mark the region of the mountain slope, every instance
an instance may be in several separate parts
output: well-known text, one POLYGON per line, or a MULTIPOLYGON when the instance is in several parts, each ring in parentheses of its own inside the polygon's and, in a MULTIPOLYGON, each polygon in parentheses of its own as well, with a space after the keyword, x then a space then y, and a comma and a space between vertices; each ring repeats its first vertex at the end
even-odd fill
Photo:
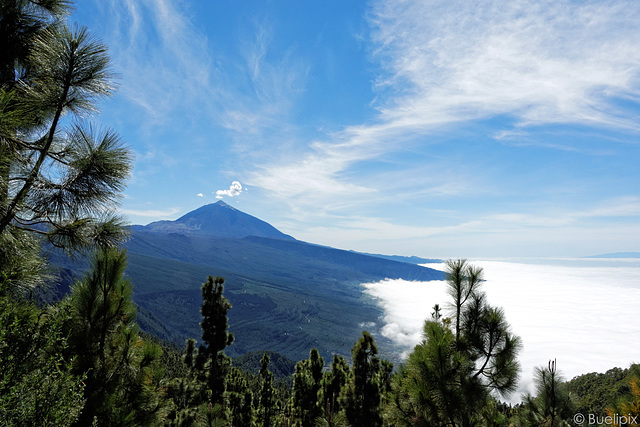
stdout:
MULTIPOLYGON (((409 263, 302 242, 282 233, 267 223, 218 201, 195 210, 174 221, 160 221, 144 226, 131 226, 131 238, 126 243, 129 264, 126 272, 134 285, 134 300, 138 306, 138 324, 145 330, 182 346, 187 338, 200 338, 201 285, 209 275, 225 277, 225 295, 233 306, 229 313, 230 330, 235 336, 235 342, 225 351, 235 357, 253 351, 275 350, 294 360, 306 359, 311 348, 317 348, 326 360, 330 360, 334 352, 349 357, 351 348, 361 334, 364 325, 368 325, 385 357, 394 359, 394 346, 380 335, 376 324, 383 313, 374 299, 364 293, 361 284, 391 278, 425 281, 442 279, 442 272, 409 263)), ((53 251, 50 260, 68 273, 67 285, 87 267, 86 259, 76 263, 71 262, 58 251, 53 251)))
MULTIPOLYGON (((347 355, 362 330, 361 324, 377 322, 382 313, 374 300, 362 293, 361 283, 381 280, 388 277, 424 281, 443 278, 441 272, 418 266, 300 242, 251 236, 240 239, 234 239, 188 234, 134 231, 128 244, 129 266, 127 273, 135 284, 134 299, 143 310, 161 319, 162 332, 156 332, 181 345, 187 337, 199 338, 200 287, 208 275, 226 277, 225 294, 234 307, 229 311, 230 329, 237 339, 227 352, 232 355, 240 355, 250 351, 270 349, 296 360, 306 358, 310 349, 316 346, 323 356, 331 358, 331 352, 347 355)), ((391 350, 382 337, 376 336, 381 348, 391 350)), ((150 329, 142 320, 142 328, 150 329)))
MULTIPOLYGON (((200 339, 200 287, 208 275, 225 277, 225 295, 233 306, 229 313, 230 330, 235 336, 234 343, 226 352, 236 357, 252 351, 274 350, 294 360, 306 358, 310 349, 316 347, 328 361, 334 352, 348 356, 351 348, 360 335, 364 324, 370 325, 378 322, 382 313, 376 302, 363 292, 362 283, 391 278, 426 281, 442 279, 442 272, 409 263, 306 243, 286 235, 267 223, 231 207, 221 201, 195 210, 174 221, 161 221, 131 228, 131 237, 127 243, 129 262, 127 273, 134 284, 134 299, 139 307, 139 323, 142 328, 180 345, 189 337, 200 339)), ((375 326, 370 329, 387 357, 393 358, 393 346, 379 334, 375 326)))
POLYGON ((291 240, 295 240, 290 236, 286 235, 267 223, 232 207, 222 201, 216 203, 208 204, 188 213, 174 221, 157 221, 144 226, 134 226, 133 230, 162 233, 171 233, 192 234, 232 238, 240 238, 248 236, 256 236, 291 240))
POLYGON ((336 282, 378 280, 385 278, 402 278, 408 280, 433 280, 442 278, 441 272, 413 264, 405 263, 307 243, 295 240, 282 240, 251 236, 240 239, 234 239, 173 233, 151 233, 138 231, 133 233, 127 245, 129 252, 156 258, 166 259, 219 268, 244 274, 273 278, 286 282, 303 280, 308 282, 325 281, 336 282))

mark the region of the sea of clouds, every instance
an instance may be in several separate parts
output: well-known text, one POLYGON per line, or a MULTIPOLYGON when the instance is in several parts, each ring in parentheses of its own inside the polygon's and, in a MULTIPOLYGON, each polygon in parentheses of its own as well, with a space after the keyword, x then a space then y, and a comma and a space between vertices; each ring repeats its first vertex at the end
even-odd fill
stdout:
MULTIPOLYGON (((469 260, 473 264, 484 268, 486 282, 482 286, 491 305, 502 307, 514 333, 522 337, 523 347, 519 357, 522 369, 519 390, 508 399, 514 403, 519 402, 523 393, 532 392, 533 367, 547 365, 549 360, 557 358, 557 366, 567 380, 579 375, 591 372, 604 372, 614 367, 626 367, 640 360, 640 259, 543 259, 521 261, 469 260)), ((394 342, 404 357, 422 340, 422 329, 425 319, 430 318, 435 303, 444 308, 450 300, 446 292, 446 284, 442 281, 418 282, 386 279, 380 282, 363 284, 366 293, 374 297, 384 312, 378 332, 394 342)), ((444 264, 428 264, 424 266, 444 270, 444 264)))

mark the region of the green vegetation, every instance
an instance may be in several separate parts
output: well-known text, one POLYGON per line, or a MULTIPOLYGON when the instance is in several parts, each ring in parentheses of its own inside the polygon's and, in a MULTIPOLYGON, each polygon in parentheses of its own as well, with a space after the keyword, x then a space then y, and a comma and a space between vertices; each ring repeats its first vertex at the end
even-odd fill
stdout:
MULTIPOLYGON (((72 363, 74 358, 68 352, 69 347, 64 325, 70 320, 69 305, 65 303, 40 309, 31 302, 19 297, 10 297, 3 294, 0 298, 0 378, 0 424, 8 426, 46 425, 67 426, 72 425, 77 419, 85 401, 83 393, 84 387, 84 375, 74 375, 72 363)), ((0 284, 1 292, 7 284, 0 284)))
POLYGON ((613 417, 621 415, 627 417, 622 420, 613 422, 612 425, 619 426, 632 424, 629 420, 636 420, 640 419, 640 365, 633 365, 630 370, 627 381, 630 390, 626 393, 618 395, 613 403, 606 408, 606 416, 613 417))
POLYGON ((73 287, 69 300, 71 311, 69 330, 70 349, 74 355, 73 372, 86 376, 84 394, 86 401, 78 421, 78 425, 90 425, 95 418, 108 425, 119 425, 131 422, 138 424, 151 424, 157 420, 159 409, 159 391, 161 387, 162 370, 159 364, 160 349, 154 342, 140 338, 135 320, 136 309, 131 298, 132 285, 123 275, 126 265, 126 252, 116 249, 107 249, 98 253, 94 259, 91 273, 73 287))
POLYGON ((11 292, 32 287, 42 282, 44 265, 39 254, 39 242, 42 238, 51 245, 71 251, 118 245, 125 235, 122 221, 112 213, 132 166, 132 156, 112 130, 97 131, 80 119, 96 110, 96 101, 114 92, 106 47, 94 39, 86 28, 66 25, 65 18, 71 3, 63 0, 33 1, 21 0, 5 0, 0 3, 0 38, 5 46, 0 57, 0 268, 5 274, 4 281, 12 284, 5 291, 11 292))
MULTIPOLYGON (((454 320, 443 317, 438 305, 425 325, 424 340, 394 373, 392 364, 379 358, 376 343, 370 334, 364 331, 352 349, 350 362, 335 354, 329 370, 316 348, 311 350, 308 358, 297 363, 289 385, 276 381, 270 369, 271 357, 264 352, 257 375, 255 356, 246 356, 236 365, 223 351, 233 343, 227 316, 233 309, 224 295, 224 279, 209 277, 201 287, 202 345, 190 338, 182 352, 137 332, 131 282, 124 278, 126 252, 113 248, 99 251, 94 257, 90 272, 73 286, 69 298, 42 308, 14 295, 2 295, 0 325, 0 366, 2 370, 0 415, 3 425, 161 425, 176 426, 225 425, 242 426, 420 426, 424 425, 561 426, 571 421, 576 399, 569 391, 589 383, 593 394, 609 385, 623 392, 604 409, 603 415, 624 412, 636 415, 640 397, 637 368, 611 384, 612 375, 586 376, 564 384, 553 362, 536 372, 536 396, 527 396, 523 404, 514 409, 495 400, 496 392, 507 396, 516 378, 517 337, 512 336, 502 315, 480 298, 478 285, 457 311, 454 299, 453 311, 462 317, 457 341, 454 320)), ((291 363, 274 354, 279 373, 291 373, 291 363)), ((447 276, 455 283, 455 268, 447 276)))
MULTIPOLYGON (((151 233, 134 230, 128 243, 129 265, 127 273, 136 284, 134 299, 144 313, 162 313, 162 325, 156 325, 141 318, 143 329, 180 345, 189 337, 198 336, 197 320, 200 300, 199 282, 213 271, 225 278, 225 294, 234 308, 229 314, 229 323, 236 334, 234 345, 229 348, 229 355, 238 356, 248 352, 271 349, 297 361, 307 357, 310 348, 315 347, 326 360, 334 353, 348 355, 353 343, 361 335, 361 322, 376 322, 381 313, 376 301, 363 295, 361 283, 379 281, 388 276, 419 280, 441 279, 442 273, 422 267, 299 242, 260 238, 226 239, 209 236, 151 233)), ((381 352, 388 354, 394 352, 391 343, 382 339, 378 342, 381 352)))
MULTIPOLYGON (((139 232, 135 226, 126 245, 129 261, 127 274, 135 284, 134 300, 139 307, 138 321, 141 328, 181 347, 187 338, 199 336, 200 281, 212 272, 225 278, 225 295, 235 308, 229 312, 229 324, 236 335, 233 346, 227 349, 232 358, 254 351, 274 350, 294 360, 306 358, 310 348, 314 347, 329 361, 333 353, 347 355, 360 334, 362 322, 376 322, 381 313, 376 301, 362 292, 361 283, 378 281, 388 277, 400 277, 421 280, 441 279, 443 273, 422 267, 324 247, 319 247, 302 242, 255 238, 227 239, 209 236, 139 232)), ((57 254, 52 261, 70 271, 82 271, 85 267, 70 263, 57 254)), ((376 337, 381 353, 390 354, 396 350, 388 339, 376 337)))
MULTIPOLYGON (((536 394, 514 409, 496 399, 509 396, 518 381, 520 339, 512 333, 501 309, 489 305, 481 290, 482 270, 459 260, 446 263, 452 318, 444 317, 438 304, 424 325, 424 339, 398 368, 381 358, 373 336, 364 330, 351 348, 350 360, 335 352, 328 368, 320 350, 309 345, 322 335, 337 335, 343 347, 356 326, 339 327, 348 315, 363 318, 362 313, 347 313, 356 292, 343 284, 367 277, 364 256, 290 241, 247 239, 225 254, 210 240, 181 236, 160 236, 174 243, 163 246, 175 255, 139 254, 130 257, 118 244, 125 231, 116 217, 109 215, 131 166, 130 156, 112 132, 95 133, 80 124, 66 128, 65 114, 75 116, 93 109, 97 98, 111 93, 106 49, 82 28, 70 29, 63 20, 71 4, 62 0, 9 0, 0 2, 0 34, 6 46, 0 61, 0 424, 8 426, 54 425, 65 426, 482 426, 568 426, 575 411, 604 416, 640 414, 640 367, 586 375, 565 383, 553 362, 536 371, 536 394), (43 242, 71 252, 91 252, 90 270, 70 286, 70 293, 61 300, 38 306, 28 295, 48 277, 40 252, 43 242), (248 249, 244 257, 257 255, 254 270, 225 279, 211 276, 195 290, 196 277, 205 277, 203 259, 180 259, 180 246, 194 248, 224 264, 248 249), (140 331, 136 318, 166 339, 194 336, 198 325, 186 314, 177 333, 167 330, 156 316, 170 302, 175 306, 199 306, 201 343, 189 337, 183 349, 140 331), (234 360, 226 354, 244 338, 262 347, 291 333, 293 321, 301 338, 291 339, 292 352, 309 354, 296 364, 273 352, 262 352, 234 360), (161 299, 143 287, 135 289, 148 300, 139 310, 133 301, 136 275, 126 278, 127 263, 147 256, 156 261, 136 274, 167 275, 155 288, 161 299), (304 288, 294 278, 306 273, 311 284, 325 281, 324 266, 334 266, 333 281, 322 289, 304 288), (254 329, 237 340, 228 328, 235 311, 242 313, 235 324, 253 321, 254 329), (330 291, 344 297, 332 315, 319 309, 330 291), (269 258, 303 254, 308 260, 298 265, 269 264, 269 258), (298 270, 287 279, 287 268, 298 270), (303 329, 312 319, 316 326, 303 329)), ((430 274, 412 267, 416 274, 430 274)))
POLYGON ((629 369, 614 368, 604 373, 591 373, 578 376, 567 383, 567 389, 570 394, 576 397, 576 412, 587 414, 589 413, 601 415, 604 415, 606 407, 614 403, 617 397, 630 394, 629 379, 629 369))
POLYGON ((446 276, 454 319, 442 318, 439 306, 435 305, 431 320, 425 321, 423 342, 415 347, 404 368, 400 370, 394 384, 398 391, 389 419, 399 425, 414 425, 415 420, 432 425, 452 425, 469 426, 477 424, 492 396, 507 396, 516 388, 519 368, 517 356, 520 346, 520 339, 511 333, 502 311, 487 304, 485 295, 479 291, 482 280, 482 270, 467 264, 465 259, 447 262, 448 269, 446 276))
POLYGON ((556 367, 556 361, 549 361, 548 367, 544 368, 536 368, 535 373, 535 379, 537 395, 533 397, 529 395, 525 396, 524 403, 518 412, 518 416, 516 417, 517 425, 526 426, 532 425, 559 426, 564 426, 568 425, 567 421, 572 419, 573 415, 576 414, 574 402, 567 390, 566 385, 563 380, 556 367))

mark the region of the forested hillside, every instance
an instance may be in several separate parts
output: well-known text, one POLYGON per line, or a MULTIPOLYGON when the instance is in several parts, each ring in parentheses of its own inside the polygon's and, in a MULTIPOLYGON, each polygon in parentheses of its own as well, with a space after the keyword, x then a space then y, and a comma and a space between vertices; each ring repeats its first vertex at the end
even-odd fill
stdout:
MULTIPOLYGON (((181 234, 139 229, 126 244, 128 229, 114 212, 133 164, 133 156, 112 130, 98 131, 83 122, 100 100, 114 91, 108 51, 87 29, 67 22, 71 4, 62 0, 33 1, 4 0, 0 2, 0 38, 3 42, 0 69, 0 420, 2 426, 540 426, 586 425, 592 415, 607 425, 622 425, 640 415, 640 368, 585 375, 566 383, 555 361, 541 361, 536 373, 535 392, 515 407, 502 403, 517 390, 521 341, 501 308, 491 305, 491 296, 482 291, 483 270, 462 259, 447 261, 444 276, 449 296, 447 308, 426 306, 422 340, 402 363, 394 364, 382 357, 373 334, 359 330, 354 338, 355 320, 377 315, 372 311, 353 312, 358 293, 343 284, 400 271, 421 280, 437 277, 430 269, 378 258, 373 264, 369 256, 306 244, 285 236, 241 236, 221 250, 220 241, 192 232, 181 234), (68 294, 57 301, 39 304, 34 296, 55 279, 41 248, 53 247, 90 260, 88 271, 71 282, 68 294), (325 357, 313 343, 323 340, 348 349, 325 357), (291 353, 304 354, 295 364, 268 345, 290 343, 291 353), (309 276, 309 290, 286 276, 293 272, 309 276), (235 345, 243 354, 254 346, 265 347, 239 358, 230 358, 235 345), (341 295, 342 306, 324 307, 335 293, 341 295), (141 332, 138 318, 159 336, 141 332), (153 277, 154 289, 144 282, 142 277, 153 277), (166 317, 180 323, 167 328, 166 317), (135 296, 145 296, 137 306, 135 296), (249 257, 251 266, 239 261, 249 257), (333 276, 324 275, 330 265, 333 276), (197 307, 196 319, 190 308, 197 307)), ((184 222, 188 228, 202 229, 203 222, 184 222)))
MULTIPOLYGON (((132 226, 130 236, 124 244, 129 261, 126 273, 135 283, 133 299, 139 307, 138 321, 142 329, 181 346, 186 339, 199 334, 200 281, 212 272, 225 277, 228 298, 235 309, 230 314, 230 325, 239 336, 229 353, 235 356, 267 348, 297 360, 307 355, 309 348, 316 347, 324 357, 349 353, 352 343, 360 335, 362 323, 377 322, 382 313, 375 302, 363 294, 361 284, 391 278, 426 281, 442 278, 442 272, 405 262, 315 245, 293 239, 261 220, 219 202, 198 209, 175 221, 162 221, 162 226, 132 226)), ((86 267, 85 263, 72 262, 58 251, 52 251, 49 259, 67 272, 80 276, 86 267)), ((381 337, 379 344, 383 352, 391 357, 398 353, 390 342, 381 337)), ((66 280, 57 287, 60 295, 66 287, 66 280)))

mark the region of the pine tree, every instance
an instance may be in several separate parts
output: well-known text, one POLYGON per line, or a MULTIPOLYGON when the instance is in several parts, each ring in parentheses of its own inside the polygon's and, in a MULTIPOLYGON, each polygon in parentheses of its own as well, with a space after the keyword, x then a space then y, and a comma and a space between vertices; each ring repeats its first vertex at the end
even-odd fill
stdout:
MULTIPOLYGON (((208 276, 207 281, 202 284, 201 290, 203 301, 200 312, 202 316, 201 325, 203 345, 198 346, 195 339, 187 339, 183 360, 188 371, 185 377, 172 379, 167 392, 171 408, 167 417, 169 425, 183 427, 206 424, 223 424, 226 417, 225 396, 230 397, 227 393, 227 380, 231 367, 230 358, 224 354, 224 349, 233 342, 233 334, 229 333, 227 313, 232 306, 224 296, 224 278, 208 276)), ((233 417, 247 410, 247 405, 251 404, 252 397, 238 395, 239 391, 234 388, 230 396, 233 401, 230 415, 233 417)), ((232 381, 240 381, 238 377, 231 374, 232 381)))
POLYGON ((317 417, 321 416, 321 407, 318 403, 318 394, 321 384, 324 361, 319 354, 318 350, 314 348, 310 352, 310 358, 300 361, 296 364, 293 382, 292 401, 294 416, 299 425, 304 427, 313 425, 317 417))
POLYGON ((273 421, 275 414, 275 409, 276 401, 275 390, 273 386, 274 375, 268 368, 270 360, 269 354, 265 352, 261 361, 260 377, 262 378, 262 382, 259 397, 258 419, 259 425, 266 427, 270 427, 273 425, 273 421))
POLYGON ((396 371, 392 378, 391 383, 392 393, 388 403, 384 410, 384 415, 385 425, 400 426, 423 426, 432 425, 437 426, 437 423, 428 424, 423 418, 424 412, 420 406, 412 389, 413 383, 410 379, 410 374, 406 364, 401 364, 396 371))
POLYGON ((131 167, 131 155, 114 132, 94 130, 77 119, 95 111, 96 101, 114 92, 106 47, 94 39, 85 27, 69 28, 63 20, 71 2, 59 0, 7 0, 0 3, 0 32, 3 49, 0 59, 0 269, 15 287, 32 286, 39 283, 42 273, 37 250, 40 236, 51 244, 71 251, 111 246, 121 241, 125 234, 122 220, 113 214, 131 167), (27 268, 18 268, 28 256, 27 268))
POLYGON ((534 371, 534 382, 537 396, 525 395, 523 400, 523 404, 515 418, 515 425, 520 426, 536 425, 552 427, 559 427, 570 426, 565 420, 567 419, 571 420, 575 412, 575 406, 573 401, 567 390, 565 382, 561 374, 557 369, 555 360, 550 360, 547 367, 536 367, 534 371))
POLYGON ((81 281, 73 286, 70 297, 71 312, 70 331, 70 348, 75 356, 74 367, 76 373, 86 375, 84 395, 86 403, 76 425, 91 425, 94 420, 98 420, 99 425, 121 425, 125 424, 150 425, 157 423, 161 407, 161 381, 163 374, 159 366, 161 351, 158 345, 140 337, 135 320, 136 308, 132 300, 132 285, 124 276, 126 265, 126 251, 117 249, 107 249, 97 253, 92 261, 92 268, 81 281))
POLYGON ((506 396, 516 388, 519 368, 517 354, 521 346, 519 338, 511 333, 503 311, 488 304, 485 295, 478 290, 482 280, 482 269, 467 265, 465 260, 448 261, 447 281, 453 301, 451 305, 455 321, 452 331, 450 319, 443 319, 438 306, 434 306, 433 320, 426 321, 424 327, 424 339, 409 356, 405 369, 401 371, 402 378, 395 380, 396 392, 396 407, 392 412, 400 419, 412 418, 435 425, 470 426, 477 422, 485 405, 489 402, 490 392, 500 396, 506 396), (412 415, 408 417, 401 415, 412 411, 412 415))
POLYGON ((390 387, 386 382, 389 378, 389 362, 383 365, 378 355, 378 351, 375 341, 369 332, 364 331, 352 350, 352 375, 341 396, 341 402, 350 425, 365 425, 374 427, 382 425, 381 406, 383 393, 390 387))
POLYGON ((321 420, 319 420, 321 425, 332 426, 346 425, 346 419, 342 412, 339 398, 342 390, 346 385, 350 375, 349 368, 344 358, 340 355, 334 354, 331 366, 331 371, 325 373, 322 379, 318 401, 323 413, 321 420))
POLYGON ((0 296, 0 420, 2 425, 11 426, 46 425, 69 426, 76 421, 84 404, 82 376, 72 374, 72 356, 68 354, 68 344, 63 325, 69 320, 69 308, 67 303, 61 303, 41 309, 31 302, 22 299, 5 296, 0 296))
MULTIPOLYGON (((445 273, 445 278, 447 285, 447 291, 453 300, 450 305, 453 311, 455 322, 455 330, 456 342, 460 342, 462 311, 463 307, 477 292, 482 282, 484 281, 482 269, 468 264, 465 259, 460 259, 456 260, 447 260, 447 269, 445 273)), ((437 304, 436 314, 439 314, 440 310, 437 304)))
POLYGON ((249 427, 253 426, 253 395, 243 374, 238 368, 231 367, 227 380, 226 399, 229 413, 228 417, 229 423, 235 427, 249 427))
POLYGON ((454 333, 441 322, 427 321, 424 326, 424 339, 409 356, 405 369, 398 372, 402 377, 397 385, 400 390, 395 393, 399 395, 405 394, 396 405, 401 413, 409 414, 408 417, 416 421, 416 425, 445 425, 456 426, 463 425, 467 417, 474 412, 472 407, 467 407, 466 394, 480 385, 473 380, 473 364, 465 354, 456 350, 456 341, 454 333))
POLYGON ((332 363, 331 364, 331 370, 325 374, 322 380, 322 385, 321 389, 320 402, 323 408, 327 412, 336 414, 340 412, 341 408, 339 401, 339 398, 341 391, 345 386, 349 378, 349 368, 344 358, 338 354, 334 354, 332 363))
POLYGON ((207 280, 202 286, 202 292, 203 304, 200 310, 203 318, 200 324, 202 331, 202 339, 205 345, 200 347, 198 356, 199 364, 206 372, 207 389, 209 393, 209 402, 213 405, 222 405, 226 386, 226 378, 230 365, 230 358, 224 354, 224 349, 233 343, 233 334, 228 332, 228 322, 227 313, 232 307, 230 303, 224 296, 224 278, 209 276, 207 280))
POLYGON ((167 386, 167 400, 170 402, 168 411, 165 421, 166 425, 177 427, 186 427, 194 425, 199 421, 204 421, 198 419, 198 407, 206 401, 206 391, 204 385, 204 373, 197 368, 198 351, 196 339, 191 338, 186 341, 186 346, 182 359, 182 363, 185 369, 182 374, 170 380, 167 386))

